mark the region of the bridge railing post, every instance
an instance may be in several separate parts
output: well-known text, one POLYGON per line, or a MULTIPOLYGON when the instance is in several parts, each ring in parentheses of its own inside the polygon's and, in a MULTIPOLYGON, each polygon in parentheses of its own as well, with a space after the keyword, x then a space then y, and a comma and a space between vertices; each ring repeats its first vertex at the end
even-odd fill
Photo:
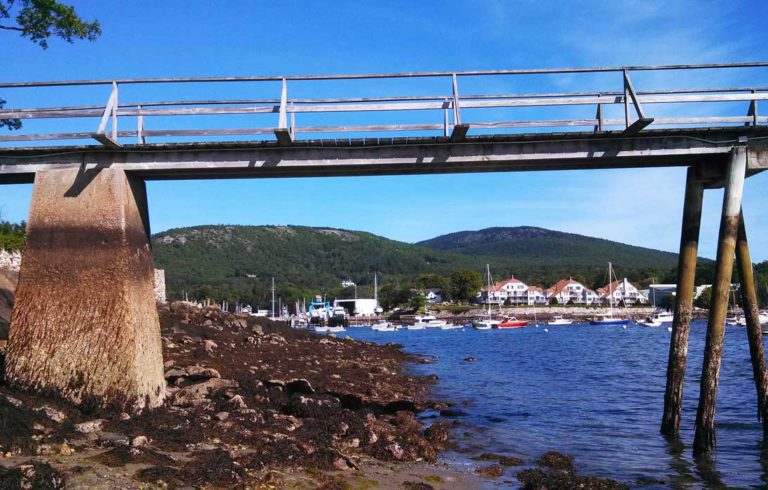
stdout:
POLYGON ((116 82, 112 82, 112 90, 101 119, 100 123, 96 132, 92 134, 93 138, 100 142, 107 147, 116 148, 120 148, 121 146, 118 140, 118 121, 117 117, 119 105, 118 100, 118 86, 116 82), (111 134, 107 136, 106 131, 107 125, 111 120, 111 134))
POLYGON ((293 135, 290 128, 288 128, 287 121, 287 81, 284 77, 282 80, 282 87, 279 110, 278 128, 275 131, 275 135, 281 145, 290 145, 293 141, 293 135))

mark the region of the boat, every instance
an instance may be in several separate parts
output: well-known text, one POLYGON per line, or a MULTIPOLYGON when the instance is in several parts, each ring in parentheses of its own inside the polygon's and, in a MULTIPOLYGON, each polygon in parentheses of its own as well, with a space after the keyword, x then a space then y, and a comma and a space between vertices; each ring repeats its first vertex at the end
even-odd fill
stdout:
POLYGON ((327 332, 331 333, 335 333, 347 331, 345 330, 347 329, 343 326, 330 326, 332 327, 327 327, 327 332))
MULTIPOLYGON (((732 326, 737 326, 746 327, 747 323, 746 316, 742 314, 737 314, 739 315, 731 316, 726 318, 726 324, 732 326)), ((768 312, 764 311, 760 311, 758 314, 758 318, 759 324, 763 326, 768 325, 768 312)))
POLYGON ((416 315, 416 323, 413 325, 421 326, 425 328, 442 328, 450 324, 444 320, 439 320, 432 315, 427 314, 425 315, 416 315))
POLYGON ((393 324, 385 320, 381 320, 371 326, 371 330, 375 331, 384 332, 393 332, 397 330, 397 327, 393 324))
POLYGON ((329 331, 330 327, 326 326, 316 325, 312 327, 311 326, 311 330, 318 333, 326 333, 329 331))
POLYGON ((629 319, 614 317, 613 306, 612 288, 613 276, 614 276, 611 261, 608 264, 608 284, 609 290, 608 301, 610 310, 609 314, 600 315, 589 323, 592 325, 599 325, 608 326, 625 325, 629 323, 629 319))
POLYGON ((519 320, 514 317, 507 317, 497 324, 496 328, 503 329, 520 328, 528 326, 528 321, 524 320, 519 320))
POLYGON ((417 322, 414 324, 410 325, 406 325, 405 329, 410 330, 425 330, 426 328, 426 323, 424 322, 417 322))
POLYGON ((561 315, 557 315, 553 317, 553 319, 548 322, 548 325, 570 325, 574 322, 571 320, 566 318, 561 315))
POLYGON ((442 330, 446 330, 463 329, 465 325, 459 325, 451 324, 446 322, 445 325, 438 327, 442 330))
POLYGON ((484 316, 472 323, 473 327, 478 330, 488 330, 496 327, 502 320, 492 318, 490 305, 491 279, 489 264, 487 264, 487 282, 488 288, 486 296, 487 312, 484 316))
POLYGON ((674 315, 667 311, 657 311, 648 316, 644 320, 639 322, 641 324, 645 326, 654 328, 659 327, 666 323, 672 323, 674 319, 674 315))

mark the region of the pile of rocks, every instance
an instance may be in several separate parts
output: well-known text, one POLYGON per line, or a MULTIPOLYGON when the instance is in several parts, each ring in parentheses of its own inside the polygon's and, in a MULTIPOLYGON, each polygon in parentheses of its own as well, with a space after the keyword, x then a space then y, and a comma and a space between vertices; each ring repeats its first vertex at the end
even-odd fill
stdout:
POLYGON ((17 392, 0 384, 0 419, 12 422, 0 425, 0 468, 0 486, 37 474, 52 475, 71 484, 100 485, 124 485, 126 481, 174 485, 245 487, 267 482, 275 486, 276 471, 354 470, 366 458, 388 461, 433 461, 448 442, 448 426, 439 423, 425 429, 415 414, 426 407, 444 408, 426 399, 431 379, 404 375, 403 363, 412 359, 394 345, 385 346, 293 330, 277 322, 221 312, 218 308, 200 308, 187 303, 175 303, 159 308, 167 385, 166 402, 161 408, 136 416, 90 407, 78 407, 17 392), (51 467, 24 469, 16 461, 29 465, 53 463, 51 467))

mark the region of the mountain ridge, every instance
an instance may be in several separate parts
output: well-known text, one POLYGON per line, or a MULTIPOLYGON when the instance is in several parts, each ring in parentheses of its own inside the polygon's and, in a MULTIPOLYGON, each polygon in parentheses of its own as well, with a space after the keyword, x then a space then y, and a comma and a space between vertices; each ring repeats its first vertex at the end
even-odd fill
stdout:
POLYGON ((593 287, 602 283, 608 260, 612 259, 619 275, 634 281, 649 281, 650 277, 673 278, 677 260, 676 254, 536 227, 498 227, 449 234, 413 244, 389 239, 367 232, 334 228, 285 225, 201 225, 192 227, 170 229, 152 236, 152 245, 157 266, 166 270, 169 298, 181 298, 186 293, 193 297, 209 297, 263 304, 271 294, 271 277, 277 277, 281 295, 286 298, 311 297, 319 293, 334 295, 354 294, 340 287, 341 281, 350 280, 357 284, 358 294, 372 296, 373 273, 379 273, 379 285, 389 284, 406 287, 425 275, 449 276, 460 268, 482 273, 488 263, 495 278, 515 276, 530 284, 547 286, 564 277, 572 276, 593 287))

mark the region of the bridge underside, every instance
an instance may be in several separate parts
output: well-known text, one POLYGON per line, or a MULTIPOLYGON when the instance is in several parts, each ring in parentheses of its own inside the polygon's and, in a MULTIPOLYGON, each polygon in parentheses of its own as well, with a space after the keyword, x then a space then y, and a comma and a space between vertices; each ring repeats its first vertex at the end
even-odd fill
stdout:
POLYGON ((0 149, 0 183, 33 182, 35 173, 40 170, 75 168, 86 170, 102 168, 120 169, 134 177, 149 179, 273 178, 288 177, 351 176, 595 169, 683 166, 721 167, 735 144, 742 142, 749 146, 749 175, 768 168, 768 155, 759 141, 768 137, 768 127, 731 127, 690 130, 657 130, 631 135, 621 132, 597 133, 537 134, 515 136, 476 136, 454 143, 447 138, 387 138, 301 141, 286 146, 276 142, 235 142, 127 145, 119 149, 111 149, 100 146, 10 149, 0 149))

